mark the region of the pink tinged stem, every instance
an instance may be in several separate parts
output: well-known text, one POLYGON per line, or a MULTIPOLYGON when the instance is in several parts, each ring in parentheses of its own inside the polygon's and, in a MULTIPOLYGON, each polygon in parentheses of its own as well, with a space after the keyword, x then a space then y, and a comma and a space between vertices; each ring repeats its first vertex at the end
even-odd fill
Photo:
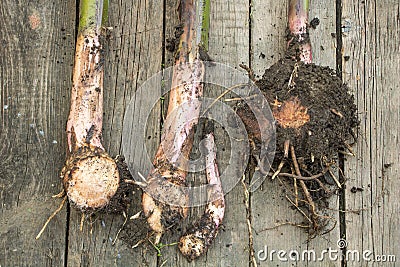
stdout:
POLYGON ((183 24, 183 33, 181 34, 178 54, 174 67, 167 116, 160 144, 153 162, 154 166, 147 179, 147 186, 142 198, 143 211, 147 218, 150 228, 156 232, 156 244, 165 230, 177 224, 187 216, 189 201, 189 193, 185 190, 188 160, 193 144, 195 129, 200 113, 200 98, 203 93, 203 86, 202 81, 205 73, 204 65, 199 59, 199 45, 196 39, 196 6, 193 0, 182 0, 180 4, 180 18, 183 24))
POLYGON ((64 188, 70 202, 76 205, 80 210, 92 210, 105 207, 114 196, 119 186, 119 173, 116 163, 106 152, 101 142, 102 136, 103 102, 103 64, 101 40, 101 27, 102 15, 105 11, 102 0, 81 0, 79 29, 76 44, 75 58, 73 72, 73 84, 71 92, 71 100, 70 111, 67 123, 67 133, 68 153, 66 162, 61 172, 64 188))
MULTIPOLYGON (((307 64, 312 62, 312 52, 311 45, 308 34, 308 24, 309 0, 290 0, 289 5, 288 20, 290 33, 292 34, 295 40, 299 45, 299 56, 301 61, 307 64)), ((289 45, 294 40, 290 40, 287 45, 289 45)))
POLYGON ((207 205, 204 213, 200 219, 190 227, 180 239, 178 246, 182 254, 190 261, 194 260, 205 253, 211 245, 217 234, 224 217, 225 209, 225 203, 223 191, 216 160, 216 150, 213 133, 208 133, 205 138, 205 146, 207 150, 206 161, 206 169, 207 181, 210 186, 207 191, 207 196, 209 201, 207 205))
POLYGON ((198 123, 201 105, 200 98, 203 94, 203 87, 202 80, 205 72, 203 63, 197 60, 188 59, 188 62, 181 62, 178 60, 174 68, 172 80, 172 89, 170 92, 170 97, 166 121, 164 125, 164 130, 159 148, 154 161, 155 166, 160 165, 161 162, 167 162, 180 170, 180 179, 185 182, 188 159, 192 148, 193 142, 194 128, 198 123))
POLYGON ((211 211, 215 225, 218 227, 221 223, 223 219, 225 210, 225 203, 223 191, 219 173, 218 168, 216 157, 216 147, 213 133, 208 133, 205 138, 205 147, 208 152, 206 156, 206 171, 207 181, 211 188, 208 192, 208 199, 212 202, 209 202, 207 206, 206 211, 211 211))
MULTIPOLYGON (((194 25, 196 17, 196 6, 194 0, 182 0, 181 5, 180 19, 184 24, 184 28, 180 40, 179 53, 174 66, 171 89, 166 121, 167 121, 159 149, 156 156, 156 160, 166 157, 170 164, 183 170, 187 169, 187 165, 188 159, 193 143, 194 126, 197 125, 200 112, 200 98, 203 93, 203 85, 202 81, 205 72, 203 63, 198 58, 198 45, 196 42, 196 34, 194 25)), ((186 176, 186 171, 182 173, 184 181, 186 176)))
POLYGON ((182 172, 180 174, 184 182, 186 176, 187 162, 193 144, 194 126, 197 125, 200 112, 200 98, 203 93, 203 84, 202 82, 205 72, 203 63, 199 60, 198 51, 198 45, 196 42, 196 34, 194 25, 196 17, 196 8, 194 0, 182 0, 180 16, 184 25, 180 40, 178 55, 176 59, 174 67, 169 101, 165 126, 160 145, 157 151, 154 161, 155 168, 159 167, 161 162, 168 162, 169 164, 179 168, 182 172))
POLYGON ((67 137, 69 152, 72 153, 80 147, 87 145, 104 149, 101 142, 103 111, 103 67, 101 61, 101 45, 99 41, 99 35, 94 32, 91 34, 78 36, 75 55, 75 63, 73 75, 73 85, 71 93, 71 103, 70 112, 67 124, 67 137))

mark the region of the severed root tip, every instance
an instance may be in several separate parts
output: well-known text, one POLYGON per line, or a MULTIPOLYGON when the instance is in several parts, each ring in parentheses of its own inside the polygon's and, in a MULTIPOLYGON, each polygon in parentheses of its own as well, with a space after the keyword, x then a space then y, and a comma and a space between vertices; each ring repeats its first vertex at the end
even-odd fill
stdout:
POLYGON ((154 172, 150 177, 142 197, 142 203, 144 214, 147 218, 150 228, 156 232, 156 238, 155 243, 158 243, 162 235, 165 231, 173 226, 179 224, 187 216, 189 203, 189 197, 186 185, 182 180, 172 178, 158 175, 154 172))
POLYGON ((142 198, 142 202, 144 209, 144 213, 147 218, 147 221, 151 229, 156 232, 156 237, 154 243, 158 244, 162 236, 165 231, 173 226, 178 224, 187 216, 188 208, 184 207, 173 206, 157 201, 150 196, 146 193, 144 193, 142 198))
POLYGON ((211 133, 206 135, 205 144, 208 151, 206 158, 206 173, 208 182, 211 187, 207 189, 207 195, 210 202, 207 205, 204 213, 198 222, 197 222, 190 228, 187 231, 180 239, 178 246, 182 254, 190 261, 191 261, 206 253, 216 236, 223 219, 225 211, 225 202, 216 159, 216 151, 213 134, 211 133))
POLYGON ((179 249, 184 256, 190 261, 194 260, 205 253, 208 249, 212 242, 215 238, 218 232, 218 224, 214 223, 213 216, 211 212, 207 212, 202 215, 201 219, 192 226, 180 239, 178 245, 179 249))
POLYGON ((119 186, 119 182, 120 178, 117 166, 114 160, 101 148, 94 148, 87 146, 85 146, 78 149, 78 151, 72 154, 67 161, 61 173, 61 177, 63 180, 64 188, 70 201, 82 210, 93 209, 99 209, 104 207, 108 204, 110 200, 115 194, 119 186))
POLYGON ((212 243, 216 236, 218 232, 219 226, 222 220, 224 212, 225 207, 222 200, 219 201, 219 206, 216 205, 216 202, 211 203, 202 216, 200 220, 193 225, 179 240, 178 247, 182 254, 190 261, 191 261, 206 253, 209 247, 212 243))

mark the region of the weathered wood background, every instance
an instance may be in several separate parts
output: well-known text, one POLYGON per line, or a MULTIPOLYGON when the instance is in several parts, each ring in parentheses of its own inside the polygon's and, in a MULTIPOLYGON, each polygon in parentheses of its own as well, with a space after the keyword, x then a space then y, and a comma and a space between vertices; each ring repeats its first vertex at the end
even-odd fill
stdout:
MULTIPOLYGON (((337 240, 347 239, 347 250, 371 250, 374 255, 395 255, 400 263, 400 182, 399 176, 400 88, 400 5, 398 0, 331 0, 311 1, 311 18, 318 17, 322 23, 311 34, 315 62, 338 70, 355 95, 361 124, 358 134, 359 140, 354 149, 357 157, 345 159, 343 178, 347 180, 346 188, 331 200, 332 216, 338 219, 337 227, 330 233, 307 242, 307 233, 295 227, 285 226, 266 231, 261 230, 286 220, 295 222, 301 219, 285 200, 278 184, 265 180, 262 189, 249 195, 250 209, 247 213, 244 203, 244 192, 240 184, 227 195, 227 208, 224 228, 206 255, 193 263, 188 263, 178 252, 176 246, 164 248, 159 258, 153 249, 131 249, 118 239, 113 247, 112 242, 123 221, 122 216, 102 216, 80 231, 80 213, 65 206, 49 225, 40 240, 35 240, 36 235, 49 215, 58 207, 60 201, 50 198, 62 189, 58 175, 65 159, 66 136, 65 125, 68 115, 77 13, 77 2, 63 0, 45 1, 41 0, 27 1, 5 0, 0 3, 0 117, 0 266, 250 266, 249 241, 246 218, 250 214, 254 237, 254 249, 256 253, 264 248, 289 251, 294 250, 314 249, 318 252, 328 248, 337 249, 337 240), (353 187, 364 189, 355 193, 350 192, 353 187)), ((110 25, 113 29, 107 47, 105 90, 104 144, 112 156, 121 153, 121 140, 124 111, 134 91, 149 77, 172 64, 172 55, 165 50, 165 40, 172 35, 177 22, 176 0, 140 0, 136 1, 110 1, 110 25)), ((287 6, 280 1, 266 0, 213 0, 211 6, 210 55, 213 60, 236 67, 241 63, 251 66, 258 76, 284 53, 287 6)), ((360 261, 331 261, 327 256, 323 262, 279 262, 275 254, 274 262, 257 259, 259 266, 396 266, 400 264, 360 261)), ((148 123, 152 137, 149 141, 150 152, 154 153, 160 134, 160 117, 154 115, 148 123)), ((219 153, 219 160, 222 164, 230 159, 223 153, 219 153)), ((195 209, 191 214, 192 220, 203 209, 195 209)), ((160 104, 155 107, 158 115, 165 107, 160 104)), ((220 148, 225 145, 221 139, 218 143, 220 148)), ((139 107, 141 99, 136 99, 139 107)))

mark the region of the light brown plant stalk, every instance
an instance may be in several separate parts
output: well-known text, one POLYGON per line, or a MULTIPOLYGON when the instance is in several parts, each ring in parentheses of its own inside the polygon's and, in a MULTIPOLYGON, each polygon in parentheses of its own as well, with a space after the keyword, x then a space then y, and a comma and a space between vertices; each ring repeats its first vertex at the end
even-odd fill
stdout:
POLYGON ((209 187, 207 191, 208 203, 202 216, 198 221, 193 224, 179 240, 178 246, 182 254, 190 261, 195 259, 206 253, 210 245, 211 245, 217 234, 224 217, 225 209, 225 201, 218 169, 218 166, 216 158, 216 148, 213 133, 211 132, 206 135, 204 141, 207 152, 206 159, 206 174, 209 187))
POLYGON ((288 44, 288 48, 293 45, 298 46, 298 56, 302 62, 307 64, 312 62, 312 52, 308 29, 309 11, 309 6, 310 0, 289 0, 288 25, 290 33, 288 44))
POLYGON ((116 163, 107 153, 102 144, 103 97, 104 93, 103 83, 104 63, 102 43, 102 22, 108 11, 108 2, 101 0, 81 0, 80 7, 80 17, 78 34, 76 42, 75 58, 73 72, 73 84, 71 92, 70 112, 67 123, 67 160, 61 174, 65 191, 70 201, 82 210, 92 210, 105 207, 116 192, 119 185, 119 175, 116 163))
POLYGON ((189 194, 185 187, 189 156, 192 148, 195 130, 200 113, 200 98, 203 93, 203 87, 202 80, 205 72, 204 65, 199 56, 199 45, 195 26, 196 18, 196 5, 195 0, 182 0, 180 4, 180 19, 183 25, 183 32, 181 36, 173 73, 167 116, 160 144, 153 162, 154 167, 147 178, 147 185, 142 200, 143 210, 151 229, 157 233, 155 243, 159 242, 161 236, 165 230, 177 224, 187 216, 189 201, 189 194))

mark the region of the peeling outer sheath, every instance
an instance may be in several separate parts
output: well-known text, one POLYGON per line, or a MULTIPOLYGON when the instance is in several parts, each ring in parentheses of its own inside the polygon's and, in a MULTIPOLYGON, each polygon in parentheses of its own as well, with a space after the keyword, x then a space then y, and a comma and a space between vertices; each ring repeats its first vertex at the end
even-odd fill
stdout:
POLYGON ((161 141, 153 161, 154 168, 147 177, 147 185, 142 198, 143 210, 151 229, 156 232, 155 243, 158 243, 165 230, 177 224, 187 216, 189 204, 189 195, 187 189, 185 192, 188 161, 189 156, 192 148, 195 130, 200 114, 200 107, 201 103, 199 99, 203 93, 203 79, 205 71, 204 65, 199 58, 199 47, 196 36, 196 0, 181 0, 180 5, 180 19, 183 24, 183 32, 180 37, 180 43, 177 57, 174 65, 171 89, 166 120, 161 141))
POLYGON ((88 146, 105 150, 101 142, 102 136, 103 104, 103 78, 104 74, 101 38, 101 31, 102 23, 105 23, 108 15, 108 0, 80 0, 80 6, 79 29, 76 44, 73 73, 73 84, 71 94, 71 102, 70 111, 67 123, 67 133, 68 149, 71 154, 81 147, 88 146))
POLYGON ((213 200, 207 206, 207 210, 213 211, 213 220, 217 227, 220 225, 224 217, 225 205, 224 195, 220 178, 216 156, 216 147, 213 133, 208 133, 205 138, 205 146, 208 152, 206 156, 206 175, 208 184, 211 186, 211 190, 208 191, 208 199, 213 200), (217 201, 219 206, 215 206, 217 201))
MULTIPOLYGON (((308 34, 308 25, 309 15, 308 13, 310 0, 290 0, 289 2, 288 21, 290 33, 296 37, 296 41, 298 42, 300 50, 300 54, 299 56, 301 61, 307 64, 312 62, 312 52, 311 45, 308 34)), ((293 41, 294 40, 289 40, 288 45, 293 41)))
POLYGON ((80 17, 78 34, 76 44, 73 73, 73 82, 71 94, 70 110, 66 128, 68 148, 66 162, 61 172, 64 188, 70 202, 83 211, 100 209, 107 205, 118 189, 120 177, 116 163, 106 152, 101 142, 102 138, 103 103, 103 80, 104 72, 103 63, 101 29, 102 15, 107 13, 102 0, 80 0, 80 17))
POLYGON ((77 40, 74 71, 73 76, 73 87, 71 93, 71 104, 69 117, 67 123, 67 137, 69 152, 72 153, 80 147, 90 144, 92 146, 104 150, 101 140, 102 131, 103 109, 103 67, 101 61, 101 45, 99 41, 99 35, 94 32, 84 35, 79 35, 77 40))
POLYGON ((213 133, 208 133, 204 140, 207 151, 206 160, 206 169, 207 181, 210 186, 207 191, 207 195, 209 202, 206 207, 205 211, 201 218, 190 228, 185 233, 180 239, 178 246, 182 254, 190 261, 191 261, 206 253, 209 247, 213 242, 217 234, 224 217, 225 207, 225 202, 216 159, 216 148, 213 133))

